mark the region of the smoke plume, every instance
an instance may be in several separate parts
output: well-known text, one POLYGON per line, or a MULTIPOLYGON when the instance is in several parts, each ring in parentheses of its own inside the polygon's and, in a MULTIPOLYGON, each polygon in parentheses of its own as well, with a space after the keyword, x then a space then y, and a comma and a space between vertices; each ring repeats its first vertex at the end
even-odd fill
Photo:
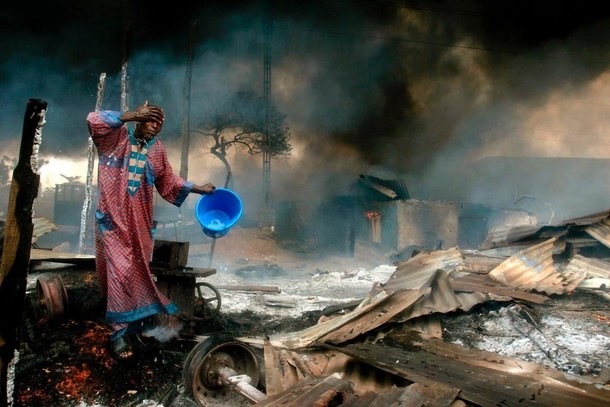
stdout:
MULTIPOLYGON (((599 165, 610 157, 605 133, 609 124, 608 13, 600 8, 551 2, 499 1, 437 2, 426 4, 378 0, 301 1, 268 1, 272 25, 270 41, 272 102, 288 117, 294 149, 291 157, 272 161, 271 183, 273 200, 315 199, 347 192, 350 184, 362 173, 405 179, 413 198, 479 202, 499 206, 513 206, 521 195, 531 194, 557 209, 557 216, 565 218, 610 207, 599 165), (579 158, 577 167, 536 158, 579 158), (584 174, 569 170, 583 165, 592 170, 584 174)), ((42 2, 34 7, 12 2, 2 6, 3 58, 0 64, 0 140, 5 147, 20 138, 23 111, 29 97, 45 99, 50 105, 40 155, 87 162, 86 114, 95 107, 97 79, 102 71, 108 73, 103 109, 120 109, 120 69, 125 58, 128 63, 128 105, 133 108, 146 100, 164 106, 167 118, 162 138, 172 150, 170 157, 176 170, 180 167, 181 135, 185 109, 184 90, 191 27, 195 27, 190 122, 196 124, 201 106, 219 93, 250 91, 263 95, 264 1, 210 1, 199 4, 177 1, 157 9, 143 2, 110 0, 79 3, 42 2)), ((235 187, 254 206, 260 205, 262 194, 262 157, 232 153, 235 187)), ((206 151, 206 140, 192 134, 189 176, 193 181, 223 183, 223 168, 206 151)), ((16 150, 2 150, 3 157, 10 157, 16 150)))

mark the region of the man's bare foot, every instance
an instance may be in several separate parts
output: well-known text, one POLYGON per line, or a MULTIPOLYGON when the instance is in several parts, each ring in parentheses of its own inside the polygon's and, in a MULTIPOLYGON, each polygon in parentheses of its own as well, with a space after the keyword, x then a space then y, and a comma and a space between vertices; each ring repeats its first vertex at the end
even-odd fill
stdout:
POLYGON ((114 357, 120 360, 126 360, 132 358, 134 355, 133 349, 127 339, 123 336, 110 340, 110 347, 114 357))

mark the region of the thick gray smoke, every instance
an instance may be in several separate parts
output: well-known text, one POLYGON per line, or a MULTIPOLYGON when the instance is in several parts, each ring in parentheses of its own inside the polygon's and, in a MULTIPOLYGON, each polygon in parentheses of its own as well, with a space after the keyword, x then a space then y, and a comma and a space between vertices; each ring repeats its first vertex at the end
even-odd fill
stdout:
MULTIPOLYGON (((271 73, 272 100, 287 117, 293 136, 293 156, 272 161, 272 195, 276 200, 308 199, 345 193, 360 173, 405 179, 413 198, 471 201, 509 207, 523 195, 533 195, 556 208, 560 219, 610 207, 605 186, 600 190, 601 176, 594 172, 586 182, 566 166, 531 164, 493 157, 579 157, 588 165, 587 157, 605 161, 610 155, 605 138, 609 103, 603 88, 608 85, 608 12, 580 4, 578 8, 549 1, 451 1, 413 4, 387 0, 336 0, 302 2, 272 0, 271 73)), ((41 156, 87 160, 87 137, 84 117, 95 105, 97 79, 102 71, 108 74, 103 108, 120 109, 120 71, 124 56, 128 54, 129 106, 134 107, 146 100, 165 106, 167 120, 162 137, 175 153, 171 156, 176 169, 180 167, 180 138, 184 115, 184 83, 191 23, 197 22, 191 94, 191 123, 196 123, 202 108, 220 95, 249 90, 263 96, 263 1, 206 1, 200 5, 179 1, 155 10, 142 1, 111 1, 70 4, 47 2, 21 9, 19 3, 3 4, 0 73, 0 140, 4 146, 18 146, 25 107, 30 97, 45 99, 49 104, 41 156)), ((262 157, 233 156, 235 187, 254 202, 261 199, 262 157)), ((223 184, 224 172, 207 152, 205 140, 193 135, 189 179, 223 184)))

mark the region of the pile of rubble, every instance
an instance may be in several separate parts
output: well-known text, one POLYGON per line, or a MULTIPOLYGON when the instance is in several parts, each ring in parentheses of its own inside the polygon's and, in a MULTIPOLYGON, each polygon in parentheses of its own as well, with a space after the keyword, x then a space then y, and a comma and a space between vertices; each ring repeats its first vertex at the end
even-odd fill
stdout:
MULTIPOLYGON (((572 406, 582 402, 602 406, 610 403, 610 312, 607 288, 610 284, 610 262, 606 261, 610 244, 610 220, 606 212, 552 226, 527 226, 494 230, 479 251, 462 251, 457 248, 420 252, 409 259, 395 264, 394 272, 385 280, 377 282, 363 299, 323 310, 317 323, 300 330, 267 335, 265 341, 244 337, 239 340, 264 353, 265 395, 255 404, 263 406, 298 405, 395 405, 416 399, 424 405, 524 405, 572 406), (381 380, 370 380, 372 376, 385 377, 381 380)), ((251 303, 241 296, 240 307, 262 311, 260 298, 252 297, 251 303)), ((298 298, 292 303, 295 308, 304 298, 298 298)), ((341 284, 348 287, 352 281, 345 279, 341 284)), ((317 286, 313 275, 309 283, 317 286)), ((211 394, 205 387, 199 391, 211 394)))
POLYGON ((601 213, 551 226, 524 226, 493 230, 479 250, 450 249, 417 252, 409 259, 372 268, 356 267, 358 259, 324 268, 324 258, 313 268, 289 269, 267 257, 263 269, 240 258, 241 267, 230 266, 200 280, 215 286, 223 301, 218 316, 195 327, 196 335, 151 351, 134 366, 117 366, 102 348, 97 314, 85 326, 70 320, 41 328, 46 334, 36 336, 39 346, 51 348, 44 358, 23 352, 21 362, 37 360, 32 366, 18 365, 17 397, 34 405, 41 395, 27 377, 46 377, 46 386, 70 395, 60 405, 103 405, 105 399, 124 406, 278 406, 295 405, 340 406, 397 405, 472 406, 520 405, 571 406, 581 403, 602 407, 610 403, 610 260, 610 213, 601 213), (89 374, 77 389, 66 387, 71 373, 89 374), (78 335, 69 340, 67 327, 79 327, 78 335), (53 329, 61 330, 53 342, 47 342, 53 329), (229 356, 236 349, 235 366, 229 356), (69 343, 78 343, 78 354, 69 343), (97 393, 86 393, 88 387, 97 393))

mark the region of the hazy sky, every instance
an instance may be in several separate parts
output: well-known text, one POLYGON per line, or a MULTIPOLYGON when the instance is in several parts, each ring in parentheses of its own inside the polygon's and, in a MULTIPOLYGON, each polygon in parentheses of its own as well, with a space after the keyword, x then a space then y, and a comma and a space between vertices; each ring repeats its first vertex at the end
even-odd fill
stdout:
MULTIPOLYGON (((605 163, 609 159, 610 91, 610 13, 595 2, 519 1, 424 1, 420 2, 372 0, 280 1, 270 1, 273 26, 271 38, 271 99, 288 118, 292 130, 294 151, 291 157, 272 161, 272 196, 278 200, 304 199, 344 193, 359 174, 367 173, 384 178, 404 178, 413 198, 459 200, 511 206, 519 195, 531 194, 559 209, 560 216, 579 216, 584 211, 608 209, 605 163), (519 172, 502 161, 500 170, 492 171, 475 163, 499 156, 596 158, 589 171, 570 172, 567 165, 548 170, 559 178, 551 180, 546 167, 537 165, 528 173, 526 161, 518 161, 519 172)), ((128 55, 128 101, 131 108, 147 99, 163 106, 168 116, 162 138, 171 149, 174 168, 180 168, 180 132, 184 117, 184 88, 190 28, 196 23, 195 50, 191 94, 191 124, 196 123, 198 113, 222 94, 250 90, 263 95, 263 1, 175 1, 159 5, 137 1, 88 1, 4 2, 0 9, 0 103, 1 180, 7 178, 20 144, 24 110, 29 98, 45 99, 49 104, 40 155, 42 179, 49 186, 66 181, 53 173, 85 177, 87 154, 86 114, 95 108, 99 74, 107 74, 103 108, 119 110, 122 59, 128 55)), ((205 140, 193 138, 188 177, 197 182, 225 182, 220 165, 205 151, 205 140)), ((261 197, 262 157, 232 156, 236 186, 242 193, 261 197)))

